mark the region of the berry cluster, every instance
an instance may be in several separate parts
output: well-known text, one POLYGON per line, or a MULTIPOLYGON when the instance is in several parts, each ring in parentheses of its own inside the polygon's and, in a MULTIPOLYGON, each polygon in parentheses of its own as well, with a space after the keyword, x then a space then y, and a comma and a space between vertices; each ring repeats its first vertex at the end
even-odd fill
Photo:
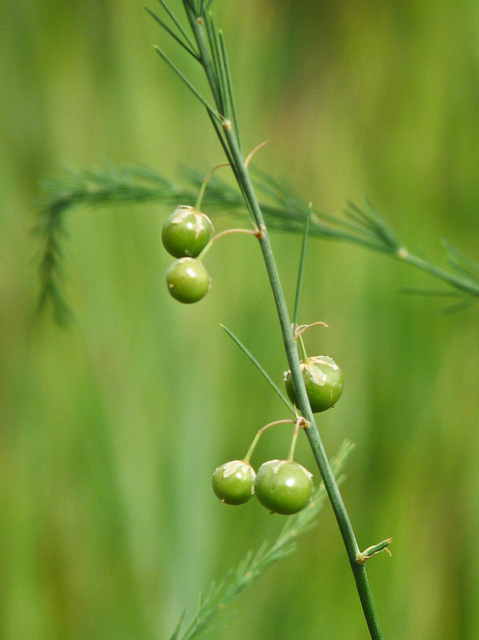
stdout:
POLYGON ((171 264, 166 273, 166 279, 169 292, 177 300, 183 303, 190 303, 197 302, 205 296, 211 285, 211 279, 199 256, 210 242, 213 232, 213 226, 209 217, 192 207, 183 205, 178 207, 165 222, 162 231, 162 241, 165 249, 178 260, 171 264))
MULTIPOLYGON (((260 429, 244 459, 227 462, 216 469, 213 475, 213 489, 218 498, 226 504, 237 505, 245 503, 255 494, 259 502, 273 513, 289 515, 299 512, 309 504, 313 489, 312 474, 304 467, 293 460, 294 449, 300 425, 306 429, 309 423, 303 418, 299 417, 296 421, 295 429, 288 459, 284 460, 271 460, 263 463, 256 474, 249 461, 259 438, 266 429, 280 423, 295 422, 291 420, 281 420, 270 424, 260 429)), ((299 364, 313 413, 321 412, 333 406, 342 394, 344 382, 343 372, 333 360, 325 355, 306 358, 299 364)), ((285 375, 285 385, 287 393, 292 402, 296 405, 296 396, 290 370, 285 375)))

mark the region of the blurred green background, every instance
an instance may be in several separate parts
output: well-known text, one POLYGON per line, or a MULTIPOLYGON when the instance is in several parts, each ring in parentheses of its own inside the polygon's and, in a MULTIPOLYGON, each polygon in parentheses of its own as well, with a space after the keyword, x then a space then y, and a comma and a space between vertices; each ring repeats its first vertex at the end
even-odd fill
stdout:
MULTIPOLYGON (((170 261, 158 239, 168 208, 150 205, 73 212, 68 216, 67 293, 78 320, 68 331, 35 316, 39 240, 30 234, 39 207, 39 182, 72 167, 147 164, 173 178, 180 164, 206 171, 224 159, 204 111, 151 49, 156 42, 175 54, 175 47, 143 11, 142 3, 129 0, 44 0, 0 1, 0 243, 2 259, 0 273, 0 637, 4 640, 167 640, 184 606, 191 615, 199 590, 221 577, 248 550, 275 536, 283 522, 252 501, 240 509, 222 506, 210 490, 211 471, 223 461, 243 456, 258 427, 285 416, 281 403, 218 325, 223 322, 239 335, 279 383, 286 364, 274 308, 257 246, 243 237, 224 239, 206 258, 215 285, 204 301, 186 308, 168 297, 163 276, 170 261)), ((410 0, 314 2, 307 0, 216 0, 216 17, 226 34, 246 149, 270 139, 253 162, 275 176, 286 176, 316 208, 337 214, 348 198, 359 203, 366 194, 409 247, 444 261, 439 239, 447 238, 476 260, 479 234, 479 9, 473 0, 410 0)), ((438 285, 421 273, 351 245, 311 240, 300 322, 327 321, 331 328, 307 333, 308 351, 331 355, 343 366, 347 384, 340 404, 318 420, 327 451, 333 455, 345 437, 357 443, 342 491, 362 548, 393 535, 392 559, 383 554, 369 562, 370 579, 386 639, 473 640, 479 638, 479 434, 477 306, 453 315, 442 315, 443 301, 402 294, 401 287, 438 285)), ((234 603, 237 614, 214 638, 337 639, 362 640, 368 637, 337 527, 328 506, 315 529, 299 541, 299 553, 274 566, 234 603)), ((272 238, 287 295, 293 300, 300 238, 275 233, 272 238)), ((253 462, 286 455, 290 434, 280 429, 264 437, 253 462)), ((297 460, 315 469, 305 437, 299 444, 297 460)), ((234 223, 224 215, 214 221, 218 231, 234 223)))

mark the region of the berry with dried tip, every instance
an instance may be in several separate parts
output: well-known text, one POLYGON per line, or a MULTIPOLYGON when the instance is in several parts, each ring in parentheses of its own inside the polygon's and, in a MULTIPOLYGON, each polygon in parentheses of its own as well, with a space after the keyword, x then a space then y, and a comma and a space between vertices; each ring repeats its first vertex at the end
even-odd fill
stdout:
POLYGON ((312 474, 300 464, 290 460, 272 460, 262 464, 256 476, 255 487, 255 493, 260 503, 274 513, 289 515, 301 511, 310 501, 313 489, 312 474))
POLYGON ((177 258, 188 257, 197 257, 209 242, 213 233, 213 226, 208 216, 190 206, 180 205, 167 219, 163 225, 162 234, 162 241, 165 248, 170 254, 177 258))
MULTIPOLYGON (((312 411, 316 413, 324 411, 328 409, 334 405, 342 394, 344 385, 344 376, 342 371, 332 358, 325 356, 313 356, 300 363, 300 366, 308 397, 310 401, 312 411)), ((291 371, 287 371, 284 378, 286 391, 292 402, 297 406, 297 401, 291 371)))
POLYGON ((226 463, 217 468, 214 473, 212 483, 214 492, 221 501, 228 504, 235 505, 243 504, 249 500, 254 492, 255 471, 249 463, 242 460, 235 460, 226 463))
POLYGON ((167 269, 166 278, 168 289, 171 295, 177 300, 183 303, 193 303, 198 301, 204 297, 208 291, 211 285, 211 279, 206 269, 201 261, 194 258, 185 257, 176 261, 167 269))

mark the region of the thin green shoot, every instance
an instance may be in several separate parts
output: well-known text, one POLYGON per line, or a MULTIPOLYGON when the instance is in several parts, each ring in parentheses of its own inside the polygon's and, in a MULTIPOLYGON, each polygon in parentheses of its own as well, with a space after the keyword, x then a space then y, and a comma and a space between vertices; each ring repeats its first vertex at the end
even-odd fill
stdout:
POLYGON ((308 357, 307 354, 302 334, 300 333, 301 334, 297 334, 297 341, 299 342, 300 348, 302 355, 302 361, 306 361, 308 357))
POLYGON ((288 461, 293 461, 294 459, 294 455, 298 438, 300 425, 299 419, 296 423, 291 442, 287 458, 288 461))
POLYGON ((182 80, 186 85, 198 99, 206 108, 209 114, 222 124, 224 122, 218 112, 213 108, 194 86, 186 77, 182 72, 173 62, 167 55, 164 51, 157 46, 155 46, 154 49, 158 54, 182 80))
POLYGON ((199 54, 193 50, 193 45, 185 43, 168 25, 151 10, 147 7, 145 9, 152 18, 158 23, 172 36, 174 40, 182 46, 188 53, 198 61, 199 61, 199 54))
POLYGON ((228 99, 231 110, 230 116, 235 132, 237 138, 240 144, 240 150, 241 148, 241 140, 240 136, 239 123, 236 106, 233 89, 233 85, 229 65, 225 41, 223 32, 220 29, 218 32, 221 51, 221 56, 223 60, 228 99))
POLYGON ((194 208, 197 211, 201 211, 201 206, 205 191, 207 185, 211 178, 211 177, 216 170, 222 167, 226 167, 231 165, 228 163, 222 163, 212 168, 205 177, 199 191, 194 208))
POLYGON ((259 429, 254 438, 244 458, 242 459, 246 462, 249 462, 258 443, 261 437, 265 432, 267 430, 275 426, 282 424, 298 424, 299 419, 295 420, 287 419, 282 419, 269 423, 263 427, 259 429))
POLYGON ((186 13, 191 28, 200 52, 201 62, 217 108, 219 109, 221 104, 221 99, 219 81, 214 65, 207 37, 205 37, 205 28, 203 14, 198 21, 198 14, 193 6, 185 0, 183 0, 186 13))
POLYGON ((186 611, 183 611, 178 620, 177 624, 173 633, 171 637, 170 636, 170 640, 178 640, 180 631, 182 626, 186 611))
POLYGON ((225 71, 224 64, 218 32, 213 16, 209 12, 205 16, 205 24, 210 48, 219 88, 221 102, 219 106, 222 114, 226 119, 230 119, 229 103, 227 85, 225 77, 225 71))
POLYGON ((302 243, 299 266, 297 282, 296 288, 294 309, 293 316, 293 327, 296 327, 298 323, 300 303, 306 256, 306 249, 310 226, 312 213, 312 204, 310 203, 305 219, 303 239, 302 243))
MULTIPOLYGON (((177 17, 175 15, 164 0, 159 0, 160 3, 169 16, 188 44, 193 51, 195 49, 195 45, 177 17)), ((199 60, 199 56, 194 56, 198 57, 199 60)))
POLYGON ((263 367, 236 335, 228 328, 224 324, 219 324, 229 336, 237 345, 256 367, 258 370, 264 377, 292 414, 296 416, 296 412, 293 405, 286 397, 263 367))
POLYGON ((260 232, 250 229, 237 228, 239 229, 227 229, 215 235, 205 246, 197 257, 198 260, 202 260, 213 245, 220 239, 226 236, 234 234, 244 234, 256 237, 260 237, 260 232))
POLYGON ((447 253, 449 262, 460 274, 464 276, 472 282, 479 283, 479 265, 475 263, 467 256, 457 248, 447 241, 443 241, 442 243, 447 253))
POLYGON ((442 310, 442 314, 446 316, 462 311, 468 308, 473 304, 474 300, 475 299, 471 296, 468 297, 464 297, 460 302, 450 305, 443 309, 442 310))

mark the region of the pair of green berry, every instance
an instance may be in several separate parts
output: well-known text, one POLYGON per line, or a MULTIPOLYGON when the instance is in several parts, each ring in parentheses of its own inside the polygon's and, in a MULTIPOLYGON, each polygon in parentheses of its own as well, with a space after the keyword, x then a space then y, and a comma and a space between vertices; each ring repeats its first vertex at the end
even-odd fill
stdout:
POLYGON ((210 241, 213 233, 213 226, 209 217, 192 207, 180 205, 165 221, 162 231, 162 241, 165 248, 171 255, 178 259, 169 267, 166 273, 166 278, 168 289, 173 298, 183 303, 195 303, 205 296, 211 285, 211 279, 201 259, 198 258, 210 241))
POLYGON ((213 489, 218 498, 226 504, 237 505, 245 503, 255 494, 261 504, 273 513, 289 515, 299 512, 310 502, 313 489, 312 474, 300 464, 291 460, 271 460, 262 464, 256 474, 250 463, 244 460, 235 460, 226 463, 217 468, 213 475, 213 489))

